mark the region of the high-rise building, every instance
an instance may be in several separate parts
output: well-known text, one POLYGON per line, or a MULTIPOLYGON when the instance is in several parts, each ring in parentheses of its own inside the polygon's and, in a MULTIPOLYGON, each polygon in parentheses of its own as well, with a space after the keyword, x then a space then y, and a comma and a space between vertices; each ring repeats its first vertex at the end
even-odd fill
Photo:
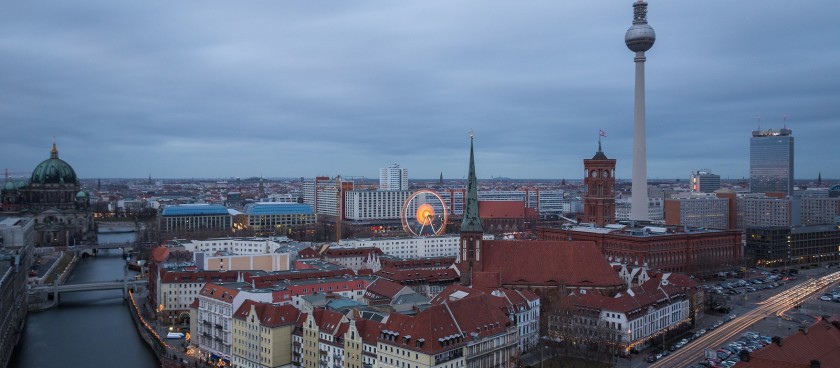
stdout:
POLYGON ((641 0, 633 3, 634 13, 633 24, 627 31, 625 35, 625 43, 628 48, 635 53, 635 81, 634 104, 633 153, 632 178, 631 220, 649 220, 648 213, 646 151, 645 89, 644 64, 646 60, 645 54, 653 45, 655 41, 655 33, 652 27, 648 25, 646 17, 647 9, 647 3, 641 0))
POLYGON ((789 195, 793 195, 794 170, 794 138, 790 129, 784 128, 777 131, 772 129, 753 131, 750 143, 750 190, 754 193, 779 192, 789 195))
POLYGON ((379 190, 409 190, 408 181, 408 170, 405 168, 401 168, 397 163, 388 167, 380 168, 380 181, 379 190))
POLYGON ((584 214, 583 218, 583 222, 592 223, 599 227, 603 227, 607 224, 615 223, 615 197, 613 191, 615 180, 614 176, 616 161, 615 159, 610 159, 602 152, 600 140, 598 150, 592 159, 584 159, 584 170, 585 174, 584 183, 588 189, 583 199, 584 214))
POLYGON ((712 173, 709 169, 702 169, 700 170, 692 170, 690 179, 691 189, 692 193, 712 193, 715 191, 720 189, 720 176, 712 173))

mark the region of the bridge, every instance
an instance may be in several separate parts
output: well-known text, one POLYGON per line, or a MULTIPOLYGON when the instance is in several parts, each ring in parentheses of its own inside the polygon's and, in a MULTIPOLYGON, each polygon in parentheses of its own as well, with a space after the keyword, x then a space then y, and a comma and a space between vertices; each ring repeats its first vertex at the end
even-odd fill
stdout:
POLYGON ((129 242, 125 243, 96 244, 80 244, 72 246, 68 246, 67 250, 76 254, 77 256, 84 257, 95 255, 99 250, 118 249, 130 250, 140 245, 146 246, 150 246, 150 243, 140 242, 129 242))
POLYGON ((53 304, 57 305, 60 299, 60 293, 67 292, 93 291, 102 290, 122 290, 123 298, 125 299, 129 298, 128 291, 130 287, 136 293, 138 287, 148 284, 148 280, 133 280, 124 279, 120 280, 83 283, 65 284, 58 284, 30 287, 28 291, 30 295, 41 293, 53 293, 53 304))

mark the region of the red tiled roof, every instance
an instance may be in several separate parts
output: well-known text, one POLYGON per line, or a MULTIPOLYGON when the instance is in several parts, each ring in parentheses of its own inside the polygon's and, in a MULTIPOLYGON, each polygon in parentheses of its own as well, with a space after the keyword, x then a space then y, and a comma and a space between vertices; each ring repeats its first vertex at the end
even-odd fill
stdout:
POLYGON ((521 201, 479 201, 479 217, 482 219, 519 219, 536 217, 536 213, 531 208, 531 211, 525 207, 525 203, 521 201))
POLYGON ((739 362, 735 367, 742 368, 810 368, 812 360, 819 361, 822 368, 834 367, 840 367, 840 322, 835 321, 829 322, 821 319, 807 329, 807 334, 801 331, 782 339, 781 346, 773 343, 750 354, 750 362, 739 362))
POLYGON ((363 319, 356 319, 355 323, 364 343, 375 346, 383 324, 373 320, 363 319))
POLYGON ((257 317, 260 321, 261 325, 267 327, 271 328, 294 324, 296 324, 301 315, 300 311, 292 305, 277 305, 269 303, 258 302, 251 300, 245 300, 232 317, 241 320, 245 320, 250 312, 251 306, 254 306, 257 317))
POLYGON ((179 271, 161 270, 161 283, 193 283, 213 281, 220 281, 229 282, 236 281, 240 272, 244 275, 250 275, 250 272, 246 271, 226 271, 222 272, 216 271, 179 271))
POLYGON ((224 286, 216 284, 211 283, 207 283, 200 291, 200 295, 215 299, 227 303, 232 303, 233 299, 239 292, 239 290, 234 288, 228 288, 224 286))
POLYGON ((501 280, 499 272, 473 272, 471 279, 471 284, 476 287, 489 288, 498 288, 502 286, 501 280))
POLYGON ((406 287, 398 283, 383 278, 379 278, 372 283, 368 287, 366 291, 371 293, 391 299, 393 299, 402 289, 406 287))
POLYGON ((301 250, 300 250, 297 255, 299 259, 310 259, 321 258, 320 254, 315 250, 311 248, 305 248, 301 250))
POLYGON ((342 323, 344 315, 338 312, 322 308, 318 308, 312 311, 320 331, 335 336, 340 336, 344 334, 348 328, 347 323, 342 323))
POLYGON ((528 308, 528 302, 540 299, 536 294, 526 290, 522 291, 504 288, 493 288, 469 287, 457 284, 446 288, 431 300, 431 304, 441 304, 445 302, 452 301, 455 296, 459 296, 463 299, 487 296, 486 301, 506 312, 519 312, 528 308))
POLYGON ((485 300, 486 296, 479 296, 430 306, 415 316, 408 316, 400 314, 391 314, 384 326, 379 341, 385 344, 397 346, 410 350, 419 351, 429 354, 445 351, 461 346, 473 339, 473 333, 479 338, 498 334, 506 330, 510 322, 507 316, 500 310, 485 300), (418 339, 423 339, 422 347, 418 347, 417 343, 418 339), (409 342, 404 341, 406 337, 410 337, 409 342))
POLYGON ((572 297, 574 304, 592 309, 613 311, 626 314, 629 319, 635 319, 637 314, 642 313, 646 313, 647 307, 668 304, 686 296, 682 288, 671 284, 665 285, 660 285, 660 280, 656 279, 652 279, 639 286, 632 288, 630 292, 623 292, 613 297, 608 297, 593 291, 579 293, 572 297))
POLYGON ((484 272, 498 272, 503 285, 553 285, 564 284, 569 287, 620 287, 624 285, 593 241, 544 241, 522 240, 500 240, 498 241, 483 241, 481 254, 484 272))
POLYGON ((160 247, 153 248, 152 251, 151 257, 153 262, 156 263, 161 263, 165 261, 168 257, 170 252, 168 248, 164 246, 160 246, 160 247))

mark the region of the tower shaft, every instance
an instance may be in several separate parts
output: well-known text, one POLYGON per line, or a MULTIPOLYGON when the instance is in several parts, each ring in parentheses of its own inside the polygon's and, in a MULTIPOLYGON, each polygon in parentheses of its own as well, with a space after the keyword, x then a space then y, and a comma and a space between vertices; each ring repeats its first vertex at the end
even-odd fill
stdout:
POLYGON ((648 200, 647 179, 646 150, 646 122, 645 99, 645 79, 644 64, 646 60, 644 51, 637 51, 635 59, 635 78, 634 111, 633 154, 632 177, 632 183, 631 190, 632 194, 630 220, 649 220, 648 208, 649 204, 648 200))

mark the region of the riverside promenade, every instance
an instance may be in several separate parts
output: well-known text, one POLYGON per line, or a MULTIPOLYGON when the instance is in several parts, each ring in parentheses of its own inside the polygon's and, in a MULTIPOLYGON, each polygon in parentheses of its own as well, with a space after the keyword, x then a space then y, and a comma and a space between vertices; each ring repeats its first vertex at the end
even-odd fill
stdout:
POLYGON ((137 293, 129 292, 130 297, 128 305, 137 330, 141 337, 156 355, 163 368, 211 367, 215 366, 194 356, 187 354, 185 351, 184 339, 166 339, 165 335, 166 327, 159 325, 144 302, 145 300, 145 293, 137 293))

